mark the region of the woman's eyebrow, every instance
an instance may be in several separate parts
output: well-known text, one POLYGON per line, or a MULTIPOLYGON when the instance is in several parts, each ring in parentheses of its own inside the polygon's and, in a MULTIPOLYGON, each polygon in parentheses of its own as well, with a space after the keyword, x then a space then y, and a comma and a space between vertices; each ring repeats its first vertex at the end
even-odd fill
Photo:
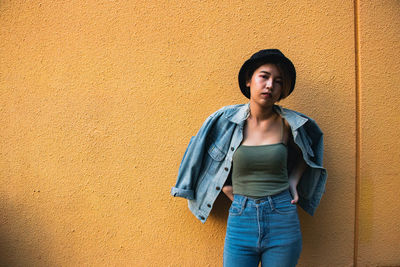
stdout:
MULTIPOLYGON (((265 73, 271 75, 271 73, 266 71, 260 71, 260 73, 265 73)), ((283 78, 281 76, 277 76, 276 78, 283 78)))

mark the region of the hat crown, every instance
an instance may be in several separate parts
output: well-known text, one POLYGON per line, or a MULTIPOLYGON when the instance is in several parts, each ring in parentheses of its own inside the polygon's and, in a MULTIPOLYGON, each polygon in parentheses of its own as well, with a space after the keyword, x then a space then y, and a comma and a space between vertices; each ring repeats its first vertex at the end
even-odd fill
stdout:
POLYGON ((278 49, 264 49, 257 52, 250 57, 250 59, 254 60, 255 59, 263 58, 267 56, 276 56, 283 57, 285 58, 284 54, 278 49))

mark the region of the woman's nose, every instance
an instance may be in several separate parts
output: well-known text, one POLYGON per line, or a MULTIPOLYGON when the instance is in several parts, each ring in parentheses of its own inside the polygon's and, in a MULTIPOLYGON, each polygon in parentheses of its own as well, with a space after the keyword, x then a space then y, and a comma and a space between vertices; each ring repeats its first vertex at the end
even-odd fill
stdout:
POLYGON ((273 83, 273 79, 269 78, 268 80, 267 78, 266 84, 267 89, 268 88, 272 88, 273 83))

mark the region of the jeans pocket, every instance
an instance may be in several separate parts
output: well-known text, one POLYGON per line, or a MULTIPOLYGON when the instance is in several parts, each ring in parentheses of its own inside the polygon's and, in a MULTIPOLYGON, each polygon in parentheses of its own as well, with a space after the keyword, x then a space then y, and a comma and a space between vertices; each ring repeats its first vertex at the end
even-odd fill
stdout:
POLYGON ((241 215, 243 210, 243 206, 241 202, 234 200, 231 204, 230 208, 229 209, 229 215, 235 216, 239 216, 241 215))
POLYGON ((286 215, 291 214, 297 212, 297 205, 291 203, 291 199, 283 201, 273 201, 273 211, 274 211, 279 214, 286 215))

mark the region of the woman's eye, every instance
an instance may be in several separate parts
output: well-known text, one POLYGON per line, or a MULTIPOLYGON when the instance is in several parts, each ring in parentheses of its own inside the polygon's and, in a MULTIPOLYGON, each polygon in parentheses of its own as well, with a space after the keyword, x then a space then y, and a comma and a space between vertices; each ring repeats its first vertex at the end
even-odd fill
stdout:
POLYGON ((284 83, 280 80, 276 81, 276 83, 280 84, 284 83))

